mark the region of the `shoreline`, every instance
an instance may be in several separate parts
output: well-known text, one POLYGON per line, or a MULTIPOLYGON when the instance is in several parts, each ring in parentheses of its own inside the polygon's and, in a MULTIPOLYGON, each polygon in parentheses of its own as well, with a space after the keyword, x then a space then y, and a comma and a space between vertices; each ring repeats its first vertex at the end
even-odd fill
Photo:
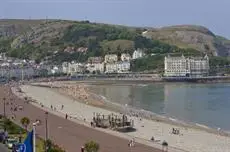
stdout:
MULTIPOLYGON (((125 111, 130 111, 130 110, 134 113, 138 113, 138 115, 142 117, 140 118, 145 118, 149 117, 149 119, 143 119, 141 123, 139 120, 140 117, 134 119, 137 121, 137 127, 139 132, 126 134, 132 136, 141 140, 149 141, 149 137, 143 135, 143 131, 142 127, 142 123, 146 124, 144 128, 148 130, 152 127, 156 129, 156 131, 153 131, 155 136, 161 140, 166 139, 166 141, 171 140, 171 143, 175 143, 175 145, 169 145, 173 148, 176 148, 177 150, 182 148, 183 150, 187 149, 191 149, 189 140, 187 138, 187 136, 194 132, 193 134, 202 134, 208 138, 212 144, 213 140, 211 139, 216 138, 221 138, 221 140, 225 139, 228 140, 229 134, 224 132, 223 131, 219 132, 215 129, 209 128, 201 124, 188 124, 187 122, 183 122, 179 120, 172 118, 158 115, 151 112, 138 109, 134 109, 129 107, 125 107, 121 105, 116 104, 109 102, 105 102, 107 106, 98 106, 99 109, 100 108, 104 109, 107 111, 114 111, 119 113, 121 112, 125 113, 125 111), (168 130, 172 129, 173 126, 178 127, 181 129, 184 135, 180 136, 180 137, 176 135, 171 135, 164 131, 164 136, 162 133, 162 136, 159 130, 162 126, 162 132, 163 134, 163 130, 168 130), (180 145, 184 142, 185 138, 187 142, 187 148, 185 148, 186 146, 180 145), (182 136, 186 136, 186 138, 185 137, 182 136)), ((50 89, 49 84, 46 83, 46 86, 42 86, 57 93, 58 93, 56 89, 50 89)), ((196 136, 198 137, 192 137, 198 139, 191 140, 191 144, 193 143, 195 144, 197 140, 200 140, 200 137, 196 136)), ((197 150, 203 152, 207 151, 208 150, 198 148, 197 150)), ((200 146, 207 146, 206 148, 209 146, 205 144, 200 146)), ((74 99, 66 95, 69 99, 74 99)), ((93 106, 90 108, 94 109, 96 109, 92 107, 97 107, 97 106, 93 106)), ((225 152, 225 150, 220 151, 225 152)), ((201 136, 203 139, 202 135, 198 135, 201 136)), ((88 109, 89 111, 90 113, 90 109, 88 109)), ((191 148, 194 149, 195 152, 195 148, 191 148)), ((215 152, 217 151, 212 151, 215 152)))
MULTIPOLYGON (((118 136, 111 134, 106 133, 98 128, 93 128, 88 125, 84 124, 82 121, 78 121, 74 119, 70 119, 66 120, 65 117, 65 113, 62 114, 60 111, 54 111, 47 107, 42 107, 38 103, 34 102, 27 102, 24 98, 25 94, 18 92, 17 85, 12 85, 8 86, 1 86, 0 89, 1 96, 6 98, 7 101, 11 101, 12 98, 15 104, 19 104, 24 106, 24 110, 20 111, 16 111, 17 116, 15 120, 20 123, 20 119, 25 116, 26 116, 33 122, 38 119, 45 122, 44 112, 49 112, 49 119, 48 128, 49 132, 48 137, 50 139, 56 144, 57 144, 64 149, 69 152, 76 152, 76 148, 80 150, 80 147, 85 144, 86 141, 92 140, 97 141, 100 145, 100 151, 103 152, 109 152, 107 151, 116 152, 118 148, 120 152, 126 152, 130 150, 127 144, 130 138, 122 138, 118 136)), ((138 152, 142 151, 149 152, 160 152, 161 150, 137 142, 136 147, 131 150, 134 152, 138 152)), ((41 137, 45 138, 45 131, 46 125, 42 122, 37 129, 37 135, 41 137)), ((10 108, 9 106, 6 106, 7 116, 11 116, 10 108)), ((29 128, 33 126, 30 124, 29 128)), ((3 108, 2 103, 0 106, 3 108)), ((28 100, 31 101, 31 99, 28 100)))
MULTIPOLYGON (((133 139, 133 136, 127 134, 123 134, 123 133, 111 130, 102 128, 92 128, 89 123, 82 119, 84 118, 80 117, 75 117, 70 115, 72 114, 69 114, 69 116, 68 120, 69 120, 80 125, 82 125, 84 126, 100 132, 109 134, 120 138, 125 139, 128 141, 131 139, 133 139)), ((60 117, 65 118, 65 114, 64 112, 51 110, 49 106, 48 108, 46 105, 41 106, 41 103, 37 100, 30 97, 27 99, 32 101, 30 101, 30 104, 38 108, 43 110, 48 111, 53 114, 60 117)), ((161 149, 161 144, 157 143, 152 143, 152 142, 148 140, 144 140, 140 138, 136 137, 135 136, 136 141, 138 144, 142 144, 147 146, 159 149, 161 149)), ((25 92, 20 93, 18 92, 16 87, 15 86, 11 88, 13 94, 22 99, 24 99, 24 97, 29 97, 29 96, 24 93, 25 92)), ((169 147, 170 152, 187 152, 189 151, 182 150, 178 148, 173 147, 169 147)), ((68 98, 70 98, 69 96, 68 98)))
MULTIPOLYGON (((109 110, 113 112, 122 113, 126 114, 129 113, 135 113, 135 114, 139 113, 139 116, 146 119, 151 121, 167 123, 173 125, 179 126, 181 127, 185 127, 197 129, 203 131, 205 131, 209 133, 213 133, 217 135, 225 136, 230 137, 230 131, 228 130, 219 130, 218 132, 218 128, 211 127, 203 124, 190 121, 180 120, 176 118, 171 118, 173 117, 161 115, 153 112, 142 109, 139 109, 134 107, 128 106, 124 108, 125 105, 120 105, 122 104, 115 103, 109 100, 105 97, 101 95, 97 95, 94 93, 89 89, 90 94, 93 94, 103 100, 103 105, 99 104, 101 105, 87 103, 78 100, 78 102, 84 103, 89 105, 92 106, 105 109, 105 110, 109 110)), ((71 99, 77 99, 73 97, 72 96, 65 93, 57 90, 58 87, 54 87, 53 85, 52 90, 58 93, 59 93, 64 96, 71 99)), ((41 87, 50 88, 50 86, 39 84, 32 84, 32 86, 36 86, 41 87)), ((91 86, 89 85, 94 85, 96 86, 97 84, 87 84, 89 88, 91 86)), ((104 84, 98 83, 101 85, 107 85, 109 84, 104 84)), ((134 85, 132 84, 125 84, 126 85, 134 85)), ((77 81, 76 84, 79 84, 77 81)), ((79 83, 83 83, 85 82, 81 82, 79 83)), ((125 85, 123 84, 121 84, 121 85, 125 85)), ((92 82, 87 82, 90 83, 92 82)))
POLYGON ((108 83, 135 83, 148 83, 146 84, 153 83, 184 83, 199 84, 203 84, 220 83, 228 83, 230 82, 230 78, 228 79, 221 79, 209 80, 205 80, 189 81, 168 81, 161 79, 159 80, 158 78, 157 80, 153 79, 132 79, 127 79, 111 78, 107 78, 109 79, 103 78, 91 78, 89 79, 78 79, 80 80, 73 79, 67 80, 70 81, 76 82, 89 83, 101 83, 99 82, 108 83))

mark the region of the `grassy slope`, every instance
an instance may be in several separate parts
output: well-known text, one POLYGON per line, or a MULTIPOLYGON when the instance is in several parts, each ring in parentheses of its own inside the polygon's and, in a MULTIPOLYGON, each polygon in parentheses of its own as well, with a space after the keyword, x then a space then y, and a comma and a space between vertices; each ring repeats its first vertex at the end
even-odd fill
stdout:
POLYGON ((150 29, 148 33, 147 32, 147 36, 152 38, 153 39, 157 39, 173 45, 175 45, 182 48, 193 48, 199 50, 203 52, 212 52, 212 53, 216 52, 222 54, 226 52, 227 50, 225 46, 228 43, 223 43, 226 42, 230 43, 228 42, 230 41, 225 38, 221 37, 221 38, 212 33, 209 29, 206 28, 201 26, 191 25, 176 25, 178 26, 173 26, 165 27, 157 29, 150 29), (216 45, 216 44, 221 44, 217 46, 216 45))
MULTIPOLYGON (((178 25, 174 26, 165 27, 158 29, 150 28, 150 32, 147 33, 153 38, 170 44, 175 45, 181 48, 193 48, 201 51, 206 53, 210 53, 215 55, 216 52, 224 52, 225 55, 226 49, 225 45, 230 45, 230 41, 222 37, 216 36, 209 30, 205 27, 193 25, 178 25), (218 44, 218 47, 215 45, 218 44)), ((47 42, 51 41, 53 37, 57 37, 54 31, 52 34, 52 30, 56 31, 62 33, 63 28, 67 28, 68 25, 75 23, 80 23, 76 21, 58 20, 48 20, 49 23, 46 23, 46 20, 34 20, 12 19, 4 19, 0 21, 0 31, 1 29, 1 25, 14 25, 17 34, 24 34, 26 32, 32 35, 39 36, 34 41, 41 40, 47 42), (29 32, 32 26, 35 31, 29 32), (41 30, 41 33, 35 32, 40 30, 41 30), (46 27, 50 27, 47 30, 46 27)), ((116 25, 112 25, 100 23, 95 24, 95 26, 100 25, 104 25, 113 26, 119 28, 123 28, 126 26, 116 25)), ((128 28, 134 30, 138 28, 132 27, 128 28)), ((21 40, 16 40, 15 42, 16 44, 21 40)), ((138 29, 142 30, 145 28, 140 28, 138 29)))
POLYGON ((3 25, 2 29, 3 28, 5 27, 3 26, 12 26, 13 24, 15 31, 16 34, 21 34, 26 31, 28 30, 28 28, 39 25, 40 24, 44 22, 44 20, 32 20, 16 19, 1 19, 0 22, 0 32, 1 30, 1 25, 3 25))

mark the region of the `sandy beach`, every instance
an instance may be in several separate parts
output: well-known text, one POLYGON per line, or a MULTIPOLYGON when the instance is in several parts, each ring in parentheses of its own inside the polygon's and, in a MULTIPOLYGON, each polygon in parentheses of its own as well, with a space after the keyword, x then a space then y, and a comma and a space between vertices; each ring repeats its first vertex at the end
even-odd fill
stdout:
MULTIPOLYGON (((121 133, 107 129, 101 129, 102 131, 124 138, 128 139, 135 138, 139 142, 151 146, 158 148, 161 148, 161 144, 164 140, 168 142, 169 146, 169 151, 174 152, 180 151, 201 152, 229 152, 230 146, 230 137, 221 135, 217 133, 213 133, 193 127, 190 127, 157 121, 153 121, 151 120, 138 117, 129 116, 129 119, 133 119, 135 123, 135 128, 138 129, 134 132, 125 133, 121 133), (176 128, 180 130, 180 134, 178 135, 172 134, 172 128, 176 128), (158 141, 154 142, 150 141, 152 136, 158 141)), ((52 105, 55 109, 54 113, 67 114, 72 117, 74 122, 75 121, 78 123, 83 123, 87 125, 92 121, 93 113, 101 113, 107 115, 107 114, 116 113, 109 110, 104 109, 104 102, 97 97, 92 94, 87 90, 87 86, 82 85, 78 85, 76 90, 59 82, 58 85, 66 89, 57 89, 40 87, 36 86, 26 85, 21 86, 22 91, 24 92, 23 96, 27 96, 37 101, 36 105, 38 106, 43 105, 49 109, 52 105), (63 110, 60 106, 64 105, 63 110)))
MULTIPOLYGON (((29 100, 22 99, 11 92, 16 90, 8 85, 5 86, 1 85, 0 88, 0 96, 2 97, 0 100, 0 109, 4 108, 3 99, 4 97, 6 104, 6 117, 10 119, 15 123, 22 126, 20 122, 21 118, 26 117, 30 118, 29 130, 33 129, 32 128, 32 122, 38 121, 39 119, 41 123, 36 127, 36 135, 41 138, 45 139, 45 132, 46 128, 45 121, 45 112, 48 112, 48 123, 47 127, 48 131, 48 138, 52 140, 56 144, 61 147, 67 152, 73 152, 80 151, 81 147, 88 141, 93 140, 99 143, 100 147, 100 152, 126 152, 130 151, 134 152, 138 152, 142 151, 147 152, 160 152, 162 150, 142 144, 136 142, 135 147, 127 147, 128 140, 120 137, 109 134, 92 127, 88 127, 87 125, 77 123, 71 119, 65 119, 65 115, 63 115, 57 111, 55 112, 50 109, 45 107, 41 108, 41 106, 35 104, 31 104, 27 102, 29 100), (23 109, 12 110, 12 108, 18 107, 20 105, 23 109)), ((0 114, 3 115, 3 110, 0 110, 0 114)))

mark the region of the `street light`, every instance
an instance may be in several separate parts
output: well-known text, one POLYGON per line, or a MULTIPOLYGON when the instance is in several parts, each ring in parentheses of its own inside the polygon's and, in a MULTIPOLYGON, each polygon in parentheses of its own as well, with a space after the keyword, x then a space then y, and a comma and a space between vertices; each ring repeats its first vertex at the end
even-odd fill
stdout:
POLYGON ((48 134, 48 126, 47 128, 48 120, 48 112, 45 112, 45 152, 47 152, 48 148, 47 146, 48 134))
POLYGON ((40 124, 40 121, 35 121, 37 122, 33 123, 33 152, 36 152, 36 126, 40 124))
POLYGON ((165 141, 163 141, 162 146, 162 151, 163 151, 167 152, 168 150, 168 143, 165 141))
POLYGON ((5 125, 6 117, 6 113, 5 102, 6 98, 4 96, 3 100, 3 104, 4 112, 4 132, 6 132, 6 123, 5 125))

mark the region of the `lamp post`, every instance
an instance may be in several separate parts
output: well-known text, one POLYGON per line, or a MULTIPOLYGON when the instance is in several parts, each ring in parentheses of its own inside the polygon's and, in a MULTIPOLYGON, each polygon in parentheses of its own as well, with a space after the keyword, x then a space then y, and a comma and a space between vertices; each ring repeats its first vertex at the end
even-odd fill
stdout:
POLYGON ((37 122, 33 123, 33 152, 36 152, 36 126, 39 125, 40 121, 35 121, 37 122))
POLYGON ((21 80, 23 83, 24 79, 24 69, 22 68, 24 68, 22 63, 21 70, 21 80))
POLYGON ((165 141, 163 141, 162 146, 162 151, 163 151, 167 152, 168 150, 168 143, 165 141))
POLYGON ((48 148, 47 146, 48 134, 48 125, 47 127, 48 121, 48 112, 45 112, 45 152, 47 152, 48 148))
POLYGON ((5 125, 6 117, 6 113, 5 102, 6 98, 4 96, 3 100, 3 104, 4 112, 4 132, 6 132, 6 123, 5 125))

